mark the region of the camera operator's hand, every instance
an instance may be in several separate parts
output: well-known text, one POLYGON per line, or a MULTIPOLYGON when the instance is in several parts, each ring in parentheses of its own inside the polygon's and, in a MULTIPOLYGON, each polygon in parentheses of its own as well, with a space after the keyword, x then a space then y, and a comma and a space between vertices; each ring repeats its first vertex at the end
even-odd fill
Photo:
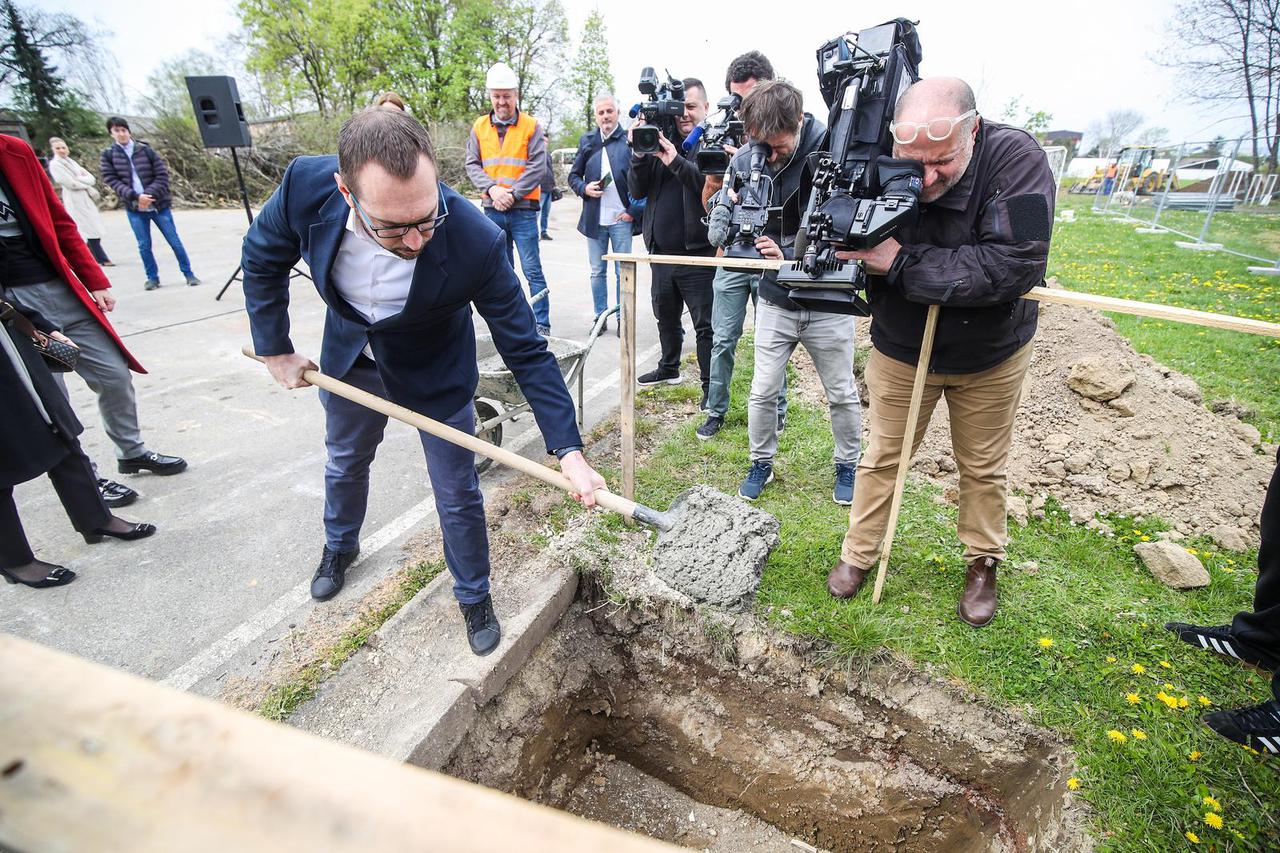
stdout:
POLYGON ((637 128, 647 126, 643 118, 638 115, 627 130, 627 140, 628 148, 632 150, 633 156, 645 156, 645 152, 636 152, 632 149, 633 139, 633 131, 637 128))
POLYGON ((725 150, 731 158, 738 153, 739 147, 734 146, 724 142, 723 146, 725 150))
POLYGON ((498 211, 505 211, 509 209, 514 205, 515 201, 514 195, 511 190, 507 187, 495 184, 488 189, 487 193, 498 211))
POLYGON ((658 139, 659 149, 655 155, 662 161, 664 165, 670 166, 674 161, 678 155, 678 151, 670 141, 666 139, 665 135, 659 132, 658 139))
POLYGON ((781 260, 785 259, 784 255, 781 249, 773 239, 767 236, 761 235, 756 238, 754 246, 764 259, 781 260))
POLYGON ((864 250, 836 251, 835 256, 841 260, 854 260, 863 262, 867 272, 873 274, 882 275, 886 274, 893 264, 901 248, 901 244, 893 238, 888 238, 873 248, 864 250))
POLYGON ((590 198, 600 198, 603 194, 603 190, 600 185, 600 181, 593 181, 585 184, 583 191, 584 195, 590 198))

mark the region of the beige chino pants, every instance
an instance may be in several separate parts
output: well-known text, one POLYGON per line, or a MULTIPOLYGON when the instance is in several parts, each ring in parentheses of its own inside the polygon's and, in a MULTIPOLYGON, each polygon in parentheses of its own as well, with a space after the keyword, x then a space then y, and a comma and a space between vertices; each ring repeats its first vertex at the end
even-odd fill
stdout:
MULTIPOLYGON (((913 456, 920 446, 939 398, 945 395, 949 411, 953 452, 959 472, 959 539, 965 546, 965 561, 988 556, 1004 560, 1007 541, 1006 498, 1006 464, 1024 379, 1032 357, 1033 343, 1028 343, 1005 361, 985 371, 969 374, 927 374, 912 450, 913 456)), ((915 375, 915 366, 897 361, 873 349, 864 374, 870 395, 870 442, 858 465, 854 498, 850 514, 850 526, 843 543, 842 560, 862 569, 871 568, 877 560, 886 529, 915 375)))

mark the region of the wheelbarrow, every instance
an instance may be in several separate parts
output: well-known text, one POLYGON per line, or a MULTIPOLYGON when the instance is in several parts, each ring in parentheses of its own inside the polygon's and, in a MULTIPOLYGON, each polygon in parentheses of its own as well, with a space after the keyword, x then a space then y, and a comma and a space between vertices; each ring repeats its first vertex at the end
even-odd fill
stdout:
MULTIPOLYGON (((490 335, 476 335, 479 378, 474 402, 476 426, 474 435, 497 446, 501 446, 505 424, 532 410, 513 373, 507 369, 490 335)), ((587 357, 602 332, 610 315, 617 315, 620 309, 616 306, 598 316, 586 342, 556 337, 547 337, 548 349, 555 358, 571 395, 576 396, 576 418, 580 429, 584 422, 584 376, 587 357)), ((476 470, 483 473, 492 463, 491 459, 477 455, 476 470)), ((546 296, 547 290, 530 300, 531 305, 546 296)))

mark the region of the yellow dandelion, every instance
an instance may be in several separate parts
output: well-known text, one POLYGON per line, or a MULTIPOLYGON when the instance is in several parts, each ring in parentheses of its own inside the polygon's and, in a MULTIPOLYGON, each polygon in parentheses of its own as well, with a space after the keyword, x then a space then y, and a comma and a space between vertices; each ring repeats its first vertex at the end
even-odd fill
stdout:
POLYGON ((1119 743, 1123 743, 1127 741, 1126 734, 1114 729, 1107 732, 1107 736, 1114 742, 1119 743))
POLYGON ((1213 812, 1205 813, 1204 821, 1207 825, 1215 829, 1221 829, 1223 826, 1223 820, 1221 816, 1213 812))
POLYGON ((1185 697, 1180 697, 1177 701, 1178 708, 1184 709, 1190 706, 1190 701, 1185 697))
POLYGON ((1187 831, 1184 836, 1193 844, 1197 844, 1200 842, 1200 838, 1192 831, 1187 831))
POLYGON ((1203 804, 1207 806, 1216 812, 1222 812, 1222 807, 1219 801, 1215 798, 1211 796, 1205 796, 1203 799, 1203 804))
POLYGON ((1132 673, 1140 675, 1145 673, 1145 668, 1142 664, 1136 663, 1131 666, 1132 673))
POLYGON ((1198 698, 1199 704, 1203 706, 1209 706, 1213 703, 1209 698, 1202 695, 1201 694, 1198 698))
POLYGON ((1185 549, 1190 555, 1194 556, 1198 556, 1200 552, 1197 549, 1189 547, 1185 549))
POLYGON ((1117 662, 1117 658, 1114 656, 1107 656, 1106 658, 1106 662, 1111 663, 1113 663, 1117 662))
POLYGON ((1140 541, 1146 542, 1150 541, 1150 536, 1146 535, 1144 535, 1140 537, 1140 541))
POLYGON ((1188 758, 1191 762, 1195 762, 1199 760, 1202 756, 1201 752, 1197 750, 1194 750, 1188 754, 1188 758))
POLYGON ((1141 702, 1141 698, 1139 694, 1134 693, 1130 693, 1125 696, 1127 702, 1132 705, 1136 705, 1141 702))
POLYGON ((1175 689, 1173 684, 1167 682, 1162 685, 1166 691, 1170 691, 1175 689))
POLYGON ((1240 832, 1238 830, 1232 829, 1232 833, 1240 840, 1245 840, 1245 836, 1240 832))
POLYGON ((1134 728, 1136 729, 1131 729, 1131 733, 1134 739, 1139 740, 1147 740, 1147 735, 1143 730, 1134 728))
POLYGON ((1038 641, 1039 647, 1047 649, 1054 645, 1054 639, 1047 637, 1041 637, 1038 641))
POLYGON ((1074 791, 1079 790, 1080 784, 1078 778, 1072 777, 1067 780, 1067 786, 1069 790, 1074 791))
POLYGON ((1160 666, 1167 669, 1171 667, 1171 663, 1166 660, 1161 660, 1159 663, 1160 666))

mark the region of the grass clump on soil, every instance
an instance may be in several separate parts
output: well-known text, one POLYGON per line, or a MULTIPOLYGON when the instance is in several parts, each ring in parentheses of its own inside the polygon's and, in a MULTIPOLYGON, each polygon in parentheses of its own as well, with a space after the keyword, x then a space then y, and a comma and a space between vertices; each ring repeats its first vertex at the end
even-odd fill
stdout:
MULTIPOLYGON (((1048 274, 1070 290, 1176 306, 1280 323, 1280 278, 1249 274, 1246 268, 1255 262, 1220 252, 1196 252, 1176 248, 1174 241, 1184 239, 1174 234, 1138 235, 1134 230, 1140 223, 1127 220, 1115 220, 1091 213, 1092 196, 1061 195, 1058 209, 1077 209, 1075 222, 1055 224, 1048 274)), ((1280 440, 1280 398, 1275 377, 1280 376, 1280 339, 1111 313, 1118 331, 1140 352, 1193 377, 1200 385, 1207 401, 1235 399, 1249 411, 1245 417, 1270 441, 1280 440)), ((1255 214, 1221 213, 1215 216, 1214 227, 1249 235, 1260 229, 1269 235, 1271 252, 1280 255, 1280 218, 1255 214)), ((1187 212, 1169 211, 1162 216, 1179 215, 1187 212)))
MULTIPOLYGON (((1080 762, 1069 785, 1095 809, 1094 828, 1103 850, 1184 850, 1190 833, 1218 850, 1278 849, 1280 840, 1275 803, 1280 802, 1280 775, 1265 760, 1220 738, 1198 722, 1203 711, 1255 703, 1269 695, 1269 678, 1190 648, 1162 629, 1167 620, 1220 624, 1251 603, 1257 555, 1222 552, 1205 539, 1185 542, 1204 561, 1213 581, 1207 589, 1183 593, 1163 587, 1139 563, 1131 548, 1165 527, 1159 520, 1109 516, 1113 537, 1073 524, 1064 509, 1050 502, 1043 517, 1021 527, 1011 522, 1012 544, 1001 578, 1001 608, 992 626, 975 631, 954 614, 966 573, 956 537, 955 508, 938 501, 936 488, 912 483, 907 490, 883 602, 871 604, 871 583, 851 602, 834 601, 825 590, 826 574, 838 556, 848 510, 833 503, 832 439, 825 411, 794 398, 775 462, 775 479, 757 504, 781 520, 781 543, 769 559, 757 599, 757 613, 779 629, 829 643, 828 662, 850 667, 888 653, 982 694, 995 705, 1020 709, 1033 721, 1059 733, 1073 748, 1080 762)), ((637 472, 637 494, 652 506, 666 506, 681 490, 699 482, 734 494, 749 465, 744 405, 750 383, 751 351, 747 341, 740 350, 726 427, 714 441, 700 442, 694 435, 699 416, 677 427, 637 472)))
POLYGON ((367 642, 370 636, 445 569, 443 561, 417 563, 403 572, 399 586, 392 598, 380 607, 363 612, 352 627, 334 644, 318 653, 289 680, 274 687, 263 700, 257 710, 262 716, 275 721, 284 721, 302 704, 314 697, 320 684, 336 671, 367 642))

